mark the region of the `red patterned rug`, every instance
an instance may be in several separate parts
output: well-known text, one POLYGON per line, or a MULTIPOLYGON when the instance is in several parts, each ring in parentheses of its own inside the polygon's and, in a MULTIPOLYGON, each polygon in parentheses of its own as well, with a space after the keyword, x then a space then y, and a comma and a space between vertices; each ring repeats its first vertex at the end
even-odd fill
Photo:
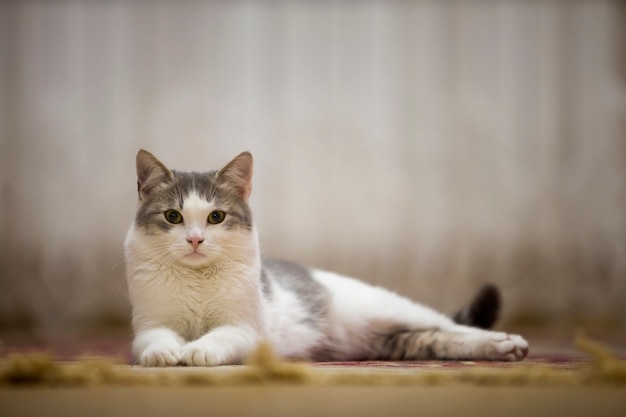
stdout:
POLYGON ((581 385, 626 386, 626 362, 621 354, 615 355, 603 346, 581 336, 577 341, 578 351, 568 348, 559 348, 558 343, 547 349, 547 345, 537 344, 539 349, 522 362, 472 361, 378 361, 293 363, 280 360, 268 345, 263 345, 248 359, 248 366, 230 366, 210 368, 179 367, 160 369, 132 366, 129 335, 115 336, 98 335, 84 338, 57 338, 53 341, 26 339, 5 339, 0 357, 0 385, 22 384, 60 386, 150 384, 179 385, 242 385, 272 383, 289 383, 325 386, 412 385, 452 385, 456 384, 500 386, 568 386, 581 385))
MULTIPOLYGON (((72 362, 88 357, 98 357, 107 358, 126 363, 132 363, 130 348, 132 338, 130 334, 112 333, 114 334, 99 334, 81 337, 56 337, 46 339, 33 337, 5 337, 0 348, 0 356, 7 356, 13 353, 46 353, 52 356, 55 360, 63 362, 72 362)), ((317 367, 326 368, 354 367, 363 368, 404 369, 419 368, 437 370, 454 370, 481 367, 498 368, 512 368, 517 363, 507 362, 477 361, 363 361, 359 362, 320 362, 313 364, 317 367)), ((588 355, 575 349, 572 342, 560 340, 540 340, 535 342, 531 341, 531 353, 522 363, 528 366, 543 366, 547 365, 565 369, 573 369, 590 360, 588 355), (533 344, 539 347, 532 349, 533 344)), ((613 345, 609 347, 622 358, 626 358, 626 345, 613 345)))

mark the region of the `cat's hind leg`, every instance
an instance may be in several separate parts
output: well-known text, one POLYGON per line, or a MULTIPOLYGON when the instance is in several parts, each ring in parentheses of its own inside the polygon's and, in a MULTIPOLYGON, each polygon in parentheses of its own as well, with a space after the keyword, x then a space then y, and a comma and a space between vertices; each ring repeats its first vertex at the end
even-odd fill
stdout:
POLYGON ((455 326, 448 329, 414 330, 398 328, 386 334, 376 337, 373 345, 376 359, 381 360, 480 360, 513 361, 521 360, 528 354, 528 343, 521 336, 508 334, 500 332, 487 331, 463 326, 455 326))
POLYGON ((472 326, 490 327, 497 317, 500 303, 499 294, 493 285, 480 290, 470 305, 455 316, 456 321, 428 307, 381 288, 368 285, 360 281, 323 271, 315 271, 314 277, 328 289, 331 295, 327 313, 327 331, 329 343, 315 359, 322 360, 359 360, 363 359, 396 360, 446 359, 455 360, 496 360, 511 361, 524 359, 528 351, 528 343, 520 336, 480 329, 472 326))

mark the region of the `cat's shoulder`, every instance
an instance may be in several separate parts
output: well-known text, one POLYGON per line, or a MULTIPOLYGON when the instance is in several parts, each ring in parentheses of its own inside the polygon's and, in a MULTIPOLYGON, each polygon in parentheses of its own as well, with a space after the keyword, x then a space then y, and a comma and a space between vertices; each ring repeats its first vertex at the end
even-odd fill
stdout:
POLYGON ((298 263, 292 261, 274 258, 269 258, 264 256, 262 259, 262 268, 273 274, 284 276, 290 276, 298 278, 303 278, 305 279, 311 276, 313 270, 298 263))
POLYGON ((299 293, 314 292, 319 292, 321 285, 314 277, 316 270, 292 261, 287 260, 264 257, 262 259, 262 278, 272 280, 279 284, 282 287, 299 293))

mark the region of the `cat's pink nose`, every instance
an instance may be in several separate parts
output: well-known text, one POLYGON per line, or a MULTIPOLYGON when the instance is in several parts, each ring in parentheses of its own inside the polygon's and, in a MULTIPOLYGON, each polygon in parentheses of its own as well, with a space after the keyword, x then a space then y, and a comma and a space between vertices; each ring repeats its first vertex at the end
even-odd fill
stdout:
POLYGON ((193 247, 195 249, 199 248, 197 247, 205 240, 201 237, 188 237, 187 240, 193 247))

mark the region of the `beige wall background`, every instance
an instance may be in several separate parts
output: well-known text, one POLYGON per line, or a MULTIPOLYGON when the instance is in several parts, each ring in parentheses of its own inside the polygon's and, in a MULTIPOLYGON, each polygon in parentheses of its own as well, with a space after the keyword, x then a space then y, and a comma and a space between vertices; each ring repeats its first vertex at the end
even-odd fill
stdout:
POLYGON ((491 280, 501 286, 505 299, 504 322, 561 326, 622 326, 626 320, 626 12, 620 1, 576 1, 228 2, 224 1, 152 2, 26 1, 0 2, 0 329, 27 329, 51 332, 115 324, 128 325, 129 309, 125 286, 122 242, 135 210, 134 153, 143 146, 174 168, 201 170, 216 169, 245 148, 256 156, 256 173, 252 202, 265 253, 353 275, 390 288, 450 313, 465 302, 479 283, 491 280))

